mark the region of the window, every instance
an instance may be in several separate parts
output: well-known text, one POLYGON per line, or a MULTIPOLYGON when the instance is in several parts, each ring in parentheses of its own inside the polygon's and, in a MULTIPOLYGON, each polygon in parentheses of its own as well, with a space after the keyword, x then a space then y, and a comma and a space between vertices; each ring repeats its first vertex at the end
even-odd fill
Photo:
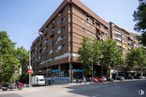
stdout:
POLYGON ((66 27, 61 27, 63 28, 59 29, 57 33, 60 34, 62 32, 64 32, 65 28, 66 27))
POLYGON ((82 24, 83 23, 86 21, 82 20, 82 24))
POLYGON ((50 38, 54 38, 54 34, 53 33, 50 37, 50 38))
POLYGON ((56 49, 56 53, 57 52, 62 49, 62 45, 60 46, 56 49))
POLYGON ((100 25, 100 28, 106 30, 106 27, 104 25, 100 25))
POLYGON ((88 21, 90 17, 88 16, 90 15, 86 15, 86 20, 88 21))
POLYGON ((95 19, 92 19, 92 24, 94 25, 96 21, 95 19))
POLYGON ((122 41, 118 39, 114 39, 117 41, 115 42, 120 42, 121 44, 122 41))
POLYGON ((90 33, 87 29, 86 32, 87 34, 91 34, 90 33))
POLYGON ((89 27, 90 25, 87 21, 86 25, 89 27))
POLYGON ((52 26, 52 31, 55 31, 55 26, 56 25, 52 26))
POLYGON ((52 48, 49 52, 49 54, 52 54, 53 52, 52 48))
POLYGON ((65 28, 66 27, 62 27, 61 30, 61 32, 64 32, 65 28))
POLYGON ((95 28, 96 27, 92 26, 92 29, 95 30, 95 28))
POLYGON ((60 21, 61 20, 57 21, 57 25, 58 25, 62 22, 60 21))
POLYGON ((120 36, 121 36, 123 35, 119 32, 117 31, 113 31, 116 32, 114 33, 120 36))
POLYGON ((59 18, 62 14, 60 13, 58 14, 59 18))
POLYGON ((45 40, 43 43, 43 45, 47 44, 48 42, 48 40, 45 40))
POLYGON ((63 35, 61 35, 61 38, 64 39, 66 37, 63 35))
POLYGON ((65 44, 62 44, 62 48, 64 48, 65 44))
POLYGON ((60 37, 59 37, 56 42, 56 44, 63 39, 60 37))
POLYGON ((92 33, 91 34, 95 39, 96 37, 96 35, 92 33))
POLYGON ((85 29, 82 27, 81 27, 83 32, 85 32, 85 29))
POLYGON ((64 37, 66 36, 62 35, 57 39, 56 44, 60 41, 64 39, 64 37))
POLYGON ((61 18, 61 22, 62 24, 65 20, 65 18, 61 18))
POLYGON ((57 33, 60 34, 61 33, 61 29, 59 29, 57 33))
POLYGON ((56 45, 55 44, 54 40, 52 43, 52 46, 56 45))
POLYGON ((118 34, 115 34, 115 37, 118 38, 122 38, 122 35, 118 34))

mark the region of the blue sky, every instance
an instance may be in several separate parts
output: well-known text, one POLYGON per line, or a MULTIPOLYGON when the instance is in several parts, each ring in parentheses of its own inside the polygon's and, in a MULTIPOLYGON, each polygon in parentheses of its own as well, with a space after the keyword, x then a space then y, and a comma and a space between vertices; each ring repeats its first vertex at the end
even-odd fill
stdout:
MULTIPOLYGON (((0 31, 7 31, 11 39, 16 43, 16 47, 18 47, 22 46, 28 50, 30 49, 31 44, 36 37, 37 37, 38 33, 37 33, 39 29, 43 24, 55 10, 63 0, 0 0, 0 31)), ((133 22, 133 17, 132 15, 134 10, 137 8, 138 4, 138 0, 79 0, 83 3, 99 16, 101 17, 107 21, 111 21, 115 23, 119 26, 123 28, 129 30, 127 31, 135 32, 133 29, 135 22, 133 22)))

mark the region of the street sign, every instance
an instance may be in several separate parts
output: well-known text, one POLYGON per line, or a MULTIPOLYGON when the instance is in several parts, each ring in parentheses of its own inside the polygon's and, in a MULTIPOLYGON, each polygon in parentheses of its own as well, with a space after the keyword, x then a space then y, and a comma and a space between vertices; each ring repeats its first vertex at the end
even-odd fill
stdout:
POLYGON ((32 69, 28 69, 27 72, 28 74, 32 74, 33 72, 33 70, 32 69))

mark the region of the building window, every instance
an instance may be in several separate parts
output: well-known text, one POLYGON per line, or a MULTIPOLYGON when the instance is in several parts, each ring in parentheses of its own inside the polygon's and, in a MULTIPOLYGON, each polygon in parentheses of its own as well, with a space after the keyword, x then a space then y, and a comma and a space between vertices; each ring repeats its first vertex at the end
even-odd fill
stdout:
POLYGON ((106 30, 106 27, 104 25, 100 25, 100 28, 106 30))
POLYGON ((52 48, 49 52, 49 54, 52 54, 53 52, 52 48))
POLYGON ((61 20, 57 21, 57 25, 58 25, 62 22, 60 21, 61 20))
POLYGON ((95 28, 96 27, 92 26, 92 29, 95 30, 95 28))
POLYGON ((56 49, 56 52, 60 51, 62 49, 62 45, 60 46, 56 49))
POLYGON ((117 34, 116 32, 115 37, 118 38, 122 38, 122 35, 121 34, 117 34))
POLYGON ((66 27, 62 27, 61 30, 61 32, 64 32, 65 28, 66 27))
POLYGON ((55 44, 54 40, 52 43, 52 46, 56 45, 55 44))
POLYGON ((86 25, 89 27, 90 25, 87 21, 86 25))
POLYGON ((59 37, 56 42, 56 44, 63 39, 60 37, 59 37))
POLYGON ((91 34, 90 33, 87 29, 86 32, 87 34, 91 34))
POLYGON ((61 38, 64 39, 65 37, 65 35, 61 35, 61 38))
POLYGON ((61 24, 64 23, 65 19, 66 18, 61 18, 61 24))
POLYGON ((43 45, 47 44, 48 42, 48 40, 45 40, 43 43, 43 45))
POLYGON ((92 19, 92 24, 94 25, 96 21, 95 19, 92 19))
POLYGON ((86 21, 82 20, 82 24, 83 23, 86 21))
POLYGON ((96 37, 96 35, 92 33, 91 34, 95 39, 96 37))
POLYGON ((62 48, 66 47, 65 46, 65 44, 62 44, 62 48))
POLYGON ((61 29, 59 29, 57 33, 60 34, 61 33, 61 29))
POLYGON ((54 38, 55 35, 53 33, 50 37, 50 38, 54 38))
POLYGON ((88 21, 90 17, 88 16, 90 15, 86 15, 86 20, 88 21))

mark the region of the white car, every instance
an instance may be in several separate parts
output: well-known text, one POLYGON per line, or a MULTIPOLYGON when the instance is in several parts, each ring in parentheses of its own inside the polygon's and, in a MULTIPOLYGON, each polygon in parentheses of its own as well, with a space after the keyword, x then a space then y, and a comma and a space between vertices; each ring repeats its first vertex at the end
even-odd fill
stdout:
POLYGON ((138 78, 142 79, 146 79, 146 77, 145 76, 141 76, 138 78))

